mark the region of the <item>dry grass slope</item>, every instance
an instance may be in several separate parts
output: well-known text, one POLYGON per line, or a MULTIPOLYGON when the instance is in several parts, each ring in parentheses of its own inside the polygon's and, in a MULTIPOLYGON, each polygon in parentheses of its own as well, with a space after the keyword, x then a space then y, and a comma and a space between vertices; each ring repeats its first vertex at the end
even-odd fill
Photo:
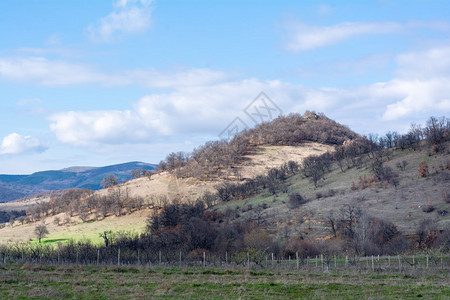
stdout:
MULTIPOLYGON (((152 176, 150 180, 146 177, 133 180, 119 185, 119 187, 123 192, 127 191, 130 196, 141 196, 148 202, 157 202, 162 196, 166 196, 169 201, 176 199, 183 201, 194 201, 207 191, 214 192, 214 187, 222 180, 208 181, 200 181, 194 178, 178 179, 167 172, 163 172, 152 176)), ((99 233, 105 230, 123 230, 139 232, 144 231, 146 218, 152 213, 148 210, 144 210, 133 214, 119 217, 111 216, 99 221, 94 221, 92 216, 90 222, 83 222, 76 215, 70 219, 70 223, 62 226, 55 225, 53 221, 56 216, 63 220, 67 218, 65 214, 45 218, 42 222, 48 227, 50 234, 46 239, 60 241, 68 239, 89 239, 100 242, 99 233)), ((238 166, 242 171, 242 176, 246 178, 252 178, 258 175, 265 174, 270 167, 278 167, 287 161, 292 160, 300 163, 306 157, 310 155, 318 155, 333 149, 331 146, 314 143, 306 143, 299 146, 258 146, 252 154, 247 156, 245 162, 238 166)), ((33 231, 36 223, 20 225, 17 221, 13 228, 9 225, 0 230, 0 243, 22 241, 28 241, 34 238, 33 231)), ((0 204, 0 210, 15 210, 26 209, 40 201, 49 201, 50 197, 40 197, 0 204)), ((97 191, 100 196, 108 193, 108 189, 97 191)), ((154 203, 159 205, 162 203, 154 203)))

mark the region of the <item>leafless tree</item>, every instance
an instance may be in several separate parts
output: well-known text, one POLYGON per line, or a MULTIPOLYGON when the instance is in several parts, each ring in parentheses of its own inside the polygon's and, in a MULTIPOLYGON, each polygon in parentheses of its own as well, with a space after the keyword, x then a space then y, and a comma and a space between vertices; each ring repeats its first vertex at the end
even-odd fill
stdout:
POLYGON ((47 228, 44 224, 40 224, 36 226, 34 230, 35 235, 38 239, 39 243, 41 243, 41 239, 45 237, 45 236, 49 234, 49 232, 47 228))
POLYGON ((103 188, 107 188, 112 187, 118 184, 118 179, 115 175, 111 174, 102 179, 101 185, 103 188))

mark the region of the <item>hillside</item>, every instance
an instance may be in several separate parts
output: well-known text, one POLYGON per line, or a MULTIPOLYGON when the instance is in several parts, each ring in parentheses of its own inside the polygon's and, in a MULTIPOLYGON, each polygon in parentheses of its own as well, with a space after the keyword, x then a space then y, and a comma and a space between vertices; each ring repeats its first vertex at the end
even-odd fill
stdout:
MULTIPOLYGON (((224 180, 203 181, 193 178, 177 178, 166 171, 155 174, 150 179, 144 177, 128 181, 115 187, 120 190, 122 194, 128 193, 130 197, 142 197, 151 207, 161 204, 161 199, 172 201, 179 199, 184 202, 193 202, 207 192, 214 193, 215 187, 224 180)), ((98 234, 105 230, 130 230, 143 231, 147 217, 151 214, 151 210, 144 210, 132 214, 119 217, 110 216, 94 223, 92 215, 91 222, 84 222, 77 216, 70 218, 70 226, 58 226, 53 223, 55 217, 59 217, 62 221, 66 218, 66 214, 62 213, 44 220, 51 233, 48 239, 56 239, 79 238, 88 237, 95 240, 99 239, 98 234)), ((301 163, 304 158, 310 155, 318 155, 330 151, 332 147, 315 143, 306 143, 299 146, 259 146, 254 149, 253 153, 246 156, 246 160, 239 165, 244 175, 252 178, 266 173, 269 167, 278 167, 288 160, 293 160, 301 163)), ((16 220, 14 227, 7 226, 0 230, 0 243, 8 241, 25 241, 34 238, 33 230, 36 224, 32 223, 20 225, 16 220)), ((56 195, 48 194, 0 204, 0 210, 17 210, 28 209, 38 203, 47 202, 56 195)), ((99 196, 106 196, 115 189, 105 189, 95 192, 99 196)))
POLYGON ((72 167, 61 170, 36 172, 30 175, 0 175, 0 203, 15 200, 27 196, 44 192, 72 188, 89 188, 95 190, 101 189, 100 184, 103 178, 113 173, 120 181, 130 179, 132 170, 139 169, 154 170, 155 165, 139 162, 130 162, 121 164, 102 167, 72 167))
POLYGON ((309 114, 284 117, 237 135, 232 141, 210 142, 194 150, 193 154, 171 153, 159 165, 157 174, 140 178, 95 192, 79 189, 68 190, 59 195, 51 195, 21 203, 11 202, 2 207, 27 206, 29 216, 12 221, 0 231, 0 242, 32 239, 36 221, 45 224, 50 231, 48 242, 87 239, 101 243, 99 232, 115 232, 126 240, 148 245, 141 250, 152 252, 163 249, 174 255, 179 251, 196 251, 201 248, 217 253, 247 249, 258 252, 277 251, 278 255, 290 255, 294 249, 308 251, 310 255, 324 251, 369 254, 399 253, 403 251, 431 247, 447 247, 450 235, 449 196, 450 192, 449 133, 448 121, 431 118, 426 127, 405 134, 389 133, 382 137, 366 137, 355 134, 345 127, 319 115, 309 114), (141 235, 125 234, 123 230, 136 233, 146 233, 141 235), (290 132, 279 132, 283 127, 290 132), (324 132, 315 130, 314 124, 324 132), (330 134, 340 132, 338 137, 330 134), (296 126, 306 131, 295 130, 296 126), (301 141, 300 136, 309 138, 301 141))
MULTIPOLYGON (((287 179, 287 192, 274 195, 265 190, 250 198, 217 204, 211 209, 236 216, 235 221, 251 219, 262 212, 262 217, 272 231, 278 235, 301 236, 315 238, 330 236, 329 217, 331 211, 337 218, 340 209, 346 205, 355 205, 365 210, 372 216, 384 219, 394 223, 404 234, 413 234, 421 221, 425 218, 437 219, 439 228, 450 227, 450 215, 442 216, 438 215, 439 210, 449 210, 449 205, 443 197, 450 192, 448 188, 450 184, 450 171, 446 170, 441 171, 440 166, 447 165, 448 155, 429 156, 427 151, 399 150, 394 152, 391 160, 387 164, 395 169, 398 162, 407 161, 407 167, 399 172, 400 184, 397 188, 393 187, 374 186, 356 190, 351 189, 353 183, 370 174, 369 167, 353 168, 343 173, 337 165, 333 165, 332 170, 317 188, 300 173, 287 179), (309 201, 300 207, 292 209, 288 205, 289 194, 300 192, 309 201), (420 178, 417 171, 419 163, 424 160, 428 162, 432 175, 426 178, 420 178), (434 212, 423 212, 422 207, 431 202, 435 206, 434 212)), ((177 199, 190 202, 195 200, 207 191, 214 192, 214 187, 221 181, 203 182, 193 179, 178 179, 165 171, 150 178, 139 178, 117 186, 124 192, 127 188, 131 196, 141 196, 155 205, 160 197, 166 197, 170 201, 177 199)), ((63 240, 69 238, 88 238, 99 241, 98 234, 105 230, 133 230, 138 232, 144 230, 147 217, 151 214, 151 210, 144 210, 128 215, 119 217, 111 216, 99 221, 83 222, 76 216, 71 219, 71 225, 58 226, 52 223, 55 217, 66 218, 64 213, 44 220, 51 233, 49 239, 63 240)), ((259 147, 242 167, 242 173, 254 177, 267 172, 266 164, 272 167, 279 166, 282 162, 296 158, 297 162, 301 162, 306 155, 319 154, 331 149, 327 146, 313 143, 300 146, 269 146, 259 147)), ((32 239, 35 223, 20 225, 17 221, 13 228, 8 226, 0 230, 1 234, 0 242, 32 239)), ((48 197, 39 198, 0 204, 0 209, 23 209, 31 206, 38 201, 49 201, 48 197)), ((100 190, 98 195, 106 195, 109 190, 100 190)))
POLYGON ((449 202, 450 188, 450 173, 449 162, 450 158, 449 154, 432 155, 426 150, 417 151, 411 150, 397 150, 392 153, 392 158, 384 164, 399 173, 399 187, 377 183, 361 185, 364 179, 371 177, 371 168, 367 160, 361 166, 342 171, 337 164, 333 164, 330 171, 316 188, 309 178, 300 173, 286 180, 287 192, 272 194, 268 190, 263 190, 256 195, 246 199, 227 202, 217 205, 216 209, 228 214, 239 215, 239 219, 255 219, 256 215, 261 213, 263 207, 263 219, 273 232, 290 236, 310 236, 314 238, 327 237, 331 236, 330 217, 338 219, 344 206, 352 206, 364 210, 368 215, 391 222, 404 234, 414 234, 421 221, 425 219, 434 219, 439 229, 450 228, 450 207, 449 202), (289 194, 300 193, 305 199, 305 203, 295 208, 289 207, 289 194), (419 164, 423 161, 427 162, 431 174, 424 178, 419 176, 419 164), (428 212, 423 209, 429 205, 433 205, 433 210, 428 212), (403 162, 407 165, 400 170, 397 166, 403 162), (288 233, 284 232, 283 228, 288 228, 288 233))

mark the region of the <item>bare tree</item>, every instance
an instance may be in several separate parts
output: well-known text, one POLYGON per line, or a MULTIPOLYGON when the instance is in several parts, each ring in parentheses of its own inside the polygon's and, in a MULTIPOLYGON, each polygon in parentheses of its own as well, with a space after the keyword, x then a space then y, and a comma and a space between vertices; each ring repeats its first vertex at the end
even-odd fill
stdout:
POLYGON ((111 174, 102 179, 101 186, 104 188, 108 188, 114 186, 118 184, 118 179, 115 175, 111 174))
POLYGON ((143 175, 141 175, 143 170, 139 169, 134 169, 136 170, 132 170, 131 175, 132 179, 136 179, 141 177, 143 175))
POLYGON ((39 243, 41 243, 41 239, 45 237, 49 232, 47 228, 44 224, 40 224, 36 226, 34 232, 39 241, 39 243))

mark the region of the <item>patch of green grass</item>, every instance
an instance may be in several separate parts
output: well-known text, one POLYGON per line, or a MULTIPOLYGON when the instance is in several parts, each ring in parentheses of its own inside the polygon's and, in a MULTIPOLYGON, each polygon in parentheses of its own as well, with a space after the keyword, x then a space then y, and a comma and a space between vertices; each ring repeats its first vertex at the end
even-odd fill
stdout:
POLYGON ((316 299, 330 299, 411 298, 419 297, 444 299, 450 297, 450 289, 446 284, 448 280, 448 270, 437 274, 415 274, 414 276, 388 273, 370 274, 352 272, 346 273, 330 273, 298 271, 289 271, 229 269, 174 268, 134 266, 47 266, 28 264, 7 264, 0 274, 0 299, 54 298, 101 299, 122 298, 191 299, 316 299))
POLYGON ((61 238, 59 239, 45 239, 40 242, 43 244, 59 243, 58 242, 64 243, 69 241, 69 239, 65 238, 61 238))

